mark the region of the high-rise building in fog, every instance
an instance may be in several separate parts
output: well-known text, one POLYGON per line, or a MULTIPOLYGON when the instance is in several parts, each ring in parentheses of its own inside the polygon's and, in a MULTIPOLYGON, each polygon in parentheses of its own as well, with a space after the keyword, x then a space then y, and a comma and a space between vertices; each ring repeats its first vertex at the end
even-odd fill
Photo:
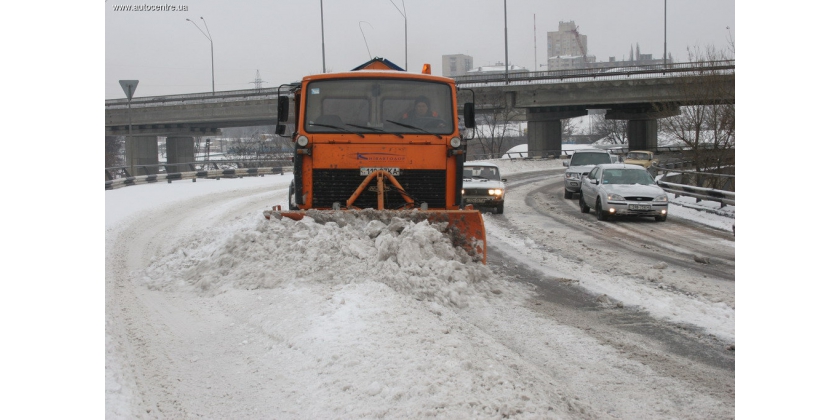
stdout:
POLYGON ((453 77, 463 75, 473 68, 473 57, 461 54, 455 54, 451 55, 443 55, 442 60, 442 75, 445 77, 453 77))
POLYGON ((596 57, 588 55, 587 36, 579 33, 578 28, 574 21, 565 22, 561 21, 558 26, 558 31, 547 33, 548 70, 556 70, 585 67, 587 63, 594 62, 596 57))

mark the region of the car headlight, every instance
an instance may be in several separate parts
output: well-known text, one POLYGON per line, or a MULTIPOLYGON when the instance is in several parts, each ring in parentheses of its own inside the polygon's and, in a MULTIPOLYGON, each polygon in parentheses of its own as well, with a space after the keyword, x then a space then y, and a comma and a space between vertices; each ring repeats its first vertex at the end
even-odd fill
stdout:
POLYGON ((667 195, 662 195, 655 197, 653 201, 662 202, 667 202, 668 200, 668 199, 667 195))
POLYGON ((565 177, 568 179, 580 179, 581 175, 580 173, 576 173, 572 172, 573 173, 567 172, 566 171, 565 177))
POLYGON ((501 189, 491 189, 488 191, 490 195, 502 196, 501 195, 503 194, 503 190, 501 189))
POLYGON ((613 193, 611 194, 607 194, 607 200, 612 201, 625 201, 625 198, 622 196, 618 194, 613 193))

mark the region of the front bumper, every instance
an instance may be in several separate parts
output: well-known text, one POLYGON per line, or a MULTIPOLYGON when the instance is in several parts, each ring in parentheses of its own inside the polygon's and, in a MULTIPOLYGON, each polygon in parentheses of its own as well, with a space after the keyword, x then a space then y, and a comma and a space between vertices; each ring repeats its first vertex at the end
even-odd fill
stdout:
POLYGON ((604 210, 613 215, 655 216, 665 216, 668 212, 668 203, 656 202, 633 203, 624 201, 608 201, 606 206, 604 206, 604 210))
POLYGON ((564 180, 564 186, 567 191, 574 192, 579 192, 581 187, 581 180, 577 178, 568 178, 564 180))
POLYGON ((504 204, 504 195, 500 196, 480 195, 464 195, 463 200, 465 205, 470 204, 476 207, 495 207, 504 204))

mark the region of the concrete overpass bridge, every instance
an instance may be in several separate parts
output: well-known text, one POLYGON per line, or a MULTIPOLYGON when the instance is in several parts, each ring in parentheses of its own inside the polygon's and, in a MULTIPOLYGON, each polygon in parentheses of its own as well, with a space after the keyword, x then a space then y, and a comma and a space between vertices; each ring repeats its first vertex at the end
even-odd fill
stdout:
MULTIPOLYGON (((516 119, 527 121, 529 150, 560 150, 562 145, 561 120, 586 115, 590 109, 606 109, 606 119, 628 120, 628 142, 631 149, 656 148, 657 119, 677 115, 681 105, 708 104, 735 101, 735 64, 732 60, 706 63, 676 63, 664 65, 582 70, 570 70, 455 77, 460 107, 464 102, 475 101, 477 113, 491 113, 503 110, 515 110, 516 119)), ((127 135, 131 118, 132 144, 126 144, 126 162, 129 166, 157 164, 157 136, 166 136, 168 163, 195 162, 193 137, 218 134, 221 128, 276 124, 277 88, 257 89, 151 97, 136 97, 131 102, 131 113, 127 99, 105 100, 105 135, 127 135)))

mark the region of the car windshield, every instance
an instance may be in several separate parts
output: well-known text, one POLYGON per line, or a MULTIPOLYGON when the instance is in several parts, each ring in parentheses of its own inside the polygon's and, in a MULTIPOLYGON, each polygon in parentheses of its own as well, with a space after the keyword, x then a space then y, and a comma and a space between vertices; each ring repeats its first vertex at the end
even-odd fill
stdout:
POLYGON ((639 153, 637 152, 635 153, 632 152, 627 154, 626 159, 641 160, 650 160, 651 156, 649 154, 645 153, 639 153))
POLYGON ((604 169, 602 180, 603 184, 634 184, 649 185, 654 183, 653 179, 647 171, 640 169, 604 169))
POLYGON ((464 166, 464 178, 486 179, 491 180, 500 180, 500 174, 498 168, 494 167, 480 166, 464 166))
POLYGON ((611 159, 609 153, 595 153, 581 152, 577 152, 572 155, 570 166, 594 165, 598 164, 607 163, 611 163, 611 159))

